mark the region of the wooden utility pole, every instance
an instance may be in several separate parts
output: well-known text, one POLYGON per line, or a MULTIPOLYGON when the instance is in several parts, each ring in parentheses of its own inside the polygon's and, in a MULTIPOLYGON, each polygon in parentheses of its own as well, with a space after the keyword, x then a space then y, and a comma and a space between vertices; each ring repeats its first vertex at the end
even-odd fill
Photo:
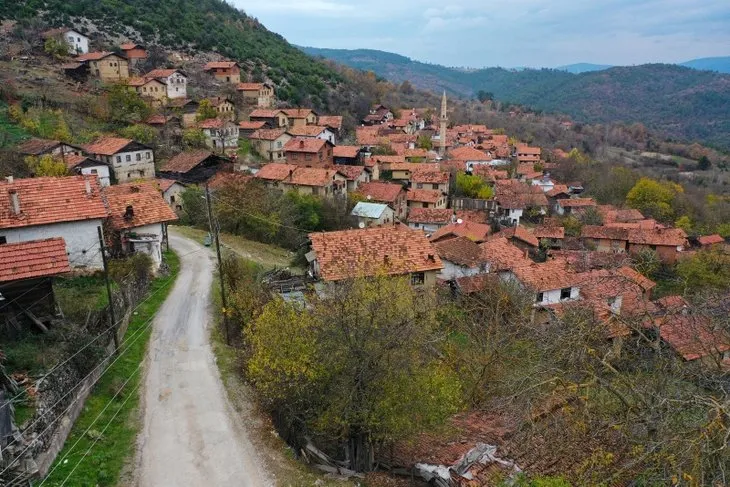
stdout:
POLYGON ((227 345, 231 345, 230 337, 230 333, 227 320, 227 302, 225 290, 220 247, 218 226, 214 224, 211 198, 208 184, 206 183, 205 189, 206 191, 206 199, 208 210, 209 226, 211 237, 214 238, 218 264, 218 270, 220 285, 222 309, 222 315, 223 325, 225 333, 225 337, 227 345))
POLYGON ((104 275, 106 286, 109 304, 108 303, 109 309, 110 325, 113 335, 115 353, 117 353, 119 349, 119 340, 117 330, 114 310, 113 297, 108 272, 106 252, 101 226, 100 225, 97 229, 103 264, 104 275))

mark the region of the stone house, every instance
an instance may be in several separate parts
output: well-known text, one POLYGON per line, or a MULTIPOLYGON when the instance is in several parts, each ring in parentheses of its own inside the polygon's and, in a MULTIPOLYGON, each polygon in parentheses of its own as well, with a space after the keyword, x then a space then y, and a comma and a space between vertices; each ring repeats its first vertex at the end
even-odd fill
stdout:
POLYGON ((76 61, 80 63, 86 63, 89 67, 89 72, 93 77, 97 78, 103 83, 113 83, 125 80, 129 78, 129 65, 128 60, 112 52, 88 52, 88 53, 77 56, 76 61))
POLYGON ((167 98, 172 99, 183 99, 187 98, 187 76, 182 71, 175 69, 155 69, 144 75, 144 78, 151 79, 155 79, 164 83, 167 89, 167 98))
POLYGON ((289 119, 284 111, 276 109, 268 109, 258 108, 249 113, 249 121, 262 121, 267 123, 272 128, 284 128, 289 126, 289 119))
POLYGON ((67 155, 83 155, 83 150, 81 147, 56 140, 41 139, 37 138, 32 138, 22 143, 15 148, 15 151, 24 156, 30 156, 39 157, 45 155, 50 155, 62 159, 67 155))
POLYGON ((213 76, 216 80, 226 83, 240 84, 240 73, 241 69, 239 64, 234 61, 218 61, 216 62, 209 62, 203 66, 203 71, 213 76))
POLYGON ((141 97, 153 102, 154 103, 161 103, 167 99, 167 85, 163 82, 154 78, 135 77, 128 80, 128 85, 136 91, 141 97))
POLYGON ((70 176, 68 177, 42 177, 23 179, 14 179, 10 177, 0 182, 0 244, 25 242, 60 237, 65 241, 66 251, 70 265, 75 268, 101 269, 103 265, 99 249, 98 231, 107 217, 107 209, 102 198, 101 188, 96 177, 82 176, 70 176))
POLYGON ((253 105, 262 108, 268 108, 272 106, 274 102, 274 86, 268 83, 238 83, 237 88, 238 92, 241 93, 244 103, 248 105, 253 105))
POLYGON ((137 179, 151 179, 155 177, 154 153, 151 147, 129 139, 114 137, 103 137, 84 147, 86 152, 96 159, 105 163, 111 167, 114 178, 118 183, 122 183, 137 179))
POLYGON ((374 202, 387 204, 394 210, 396 219, 403 220, 406 218, 408 209, 407 204, 407 194, 402 185, 379 181, 371 181, 371 182, 359 185, 357 192, 369 202, 374 202))
POLYGON ((203 132, 206 138, 206 145, 210 148, 219 152, 234 151, 238 150, 239 134, 239 126, 229 120, 225 120, 220 118, 216 118, 201 121, 197 125, 203 132))
POLYGON ((235 106, 231 100, 225 97, 214 96, 214 97, 207 98, 211 105, 217 112, 217 118, 219 118, 232 121, 235 120, 236 116, 235 106))
POLYGON ((444 267, 438 277, 445 281, 450 281, 461 278, 489 272, 489 264, 480 245, 474 242, 467 237, 456 237, 456 238, 435 242, 433 245, 442 261, 444 267))
POLYGON ((395 220, 394 210, 387 205, 380 203, 358 202, 352 210, 351 215, 357 219, 360 228, 389 224, 393 224, 395 220))
POLYGON ((521 284, 523 288, 534 293, 534 300, 535 306, 548 306, 580 299, 580 287, 581 277, 569 267, 566 261, 561 259, 555 259, 540 263, 532 263, 516 266, 507 272, 506 279, 515 281, 521 284))
POLYGON ((64 157, 64 161, 70 173, 87 176, 93 176, 97 177, 99 182, 102 187, 111 185, 111 173, 109 164, 95 159, 90 156, 71 154, 64 157))
POLYGON ((161 178, 157 178, 156 181, 163 198, 173 211, 177 213, 183 210, 183 205, 182 194, 186 188, 184 184, 177 180, 161 178))
POLYGON ((363 166, 355 166, 334 164, 333 168, 345 176, 347 180, 347 189, 348 193, 357 191, 360 185, 371 181, 372 177, 370 169, 363 166))
POLYGON ((277 163, 271 163, 264 166, 256 173, 255 177, 263 181, 266 186, 284 191, 296 191, 302 194, 307 194, 326 198, 347 197, 347 182, 345 176, 333 169, 302 167, 297 165, 277 163))
POLYGON ((174 156, 162 165, 159 172, 162 177, 190 184, 204 184, 219 172, 232 172, 233 168, 231 160, 204 149, 193 150, 185 151, 174 156))
POLYGON ((269 161, 280 161, 285 159, 285 153, 284 148, 288 142, 293 138, 288 134, 284 128, 277 129, 265 129, 257 130, 250 135, 249 139, 254 150, 265 159, 269 161))
POLYGON ((334 146, 336 143, 335 133, 327 127, 315 125, 300 125, 291 127, 288 129, 288 133, 294 137, 319 138, 330 142, 334 146))
POLYGON ((305 125, 316 125, 318 117, 317 113, 310 109, 302 108, 294 108, 292 109, 284 109, 282 110, 288 118, 288 125, 291 127, 299 127, 305 125))

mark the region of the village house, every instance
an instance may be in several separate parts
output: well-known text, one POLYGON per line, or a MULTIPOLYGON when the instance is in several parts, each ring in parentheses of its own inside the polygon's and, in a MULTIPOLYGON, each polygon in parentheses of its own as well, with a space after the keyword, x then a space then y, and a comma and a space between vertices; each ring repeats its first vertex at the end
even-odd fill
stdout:
POLYGON ((318 118, 317 124, 321 126, 329 128, 334 134, 336 139, 339 139, 342 133, 343 116, 327 115, 320 115, 318 118))
POLYGON ((239 64, 234 61, 217 61, 215 62, 209 62, 204 65, 203 71, 210 74, 217 80, 226 83, 240 84, 240 73, 241 69, 239 64))
POLYGON ((702 249, 709 249, 718 248, 725 245, 725 239, 717 233, 712 235, 702 236, 698 237, 697 241, 699 245, 702 249))
POLYGON ((225 120, 220 118, 215 118, 201 121, 197 124, 197 128, 201 129, 206 138, 206 145, 210 148, 222 152, 234 152, 238 149, 239 135, 239 126, 229 120, 225 120))
POLYGON ((284 128, 289 126, 289 119, 284 111, 277 109, 268 109, 258 108, 249 113, 249 121, 262 121, 267 123, 272 128, 284 128))
POLYGON ((347 178, 347 189, 348 193, 357 191, 360 185, 372 181, 370 169, 363 166, 340 165, 336 164, 332 167, 347 178))
POLYGON ((87 64, 89 67, 89 73, 93 76, 97 78, 103 83, 113 83, 125 80, 129 78, 129 63, 126 59, 112 52, 88 52, 77 57, 75 60, 79 63, 87 64))
POLYGON ((494 235, 485 242, 479 244, 483 252, 483 256, 488 263, 488 268, 489 272, 497 274, 506 279, 510 278, 507 273, 515 267, 532 264, 532 261, 525 255, 525 251, 515 246, 507 238, 494 235))
POLYGON ((444 209, 447 205, 447 196, 439 190, 423 189, 409 189, 407 192, 407 201, 409 209, 418 208, 435 208, 444 209))
POLYGON ((562 216, 567 215, 571 215, 580 213, 586 210, 586 208, 598 206, 593 198, 570 198, 568 199, 557 199, 554 208, 554 210, 557 214, 562 216))
POLYGON ((317 125, 317 113, 310 109, 302 108, 293 108, 291 109, 284 109, 282 110, 287 117, 289 126, 294 128, 306 125, 317 125))
POLYGON ((628 237, 629 233, 628 229, 615 227, 586 225, 581 228, 581 239, 586 247, 603 252, 607 252, 622 253, 627 251, 628 245, 628 237))
POLYGON ((22 143, 15 148, 15 151, 24 156, 29 156, 40 157, 44 155, 50 155, 54 157, 63 160, 66 155, 83 155, 83 150, 81 147, 56 140, 52 140, 33 138, 22 143))
POLYGON ((167 87, 165 83, 153 78, 135 77, 128 80, 127 84, 137 92, 141 97, 146 99, 149 102, 162 102, 167 99, 167 87))
POLYGON ((17 325, 27 323, 33 324, 42 331, 48 331, 47 323, 55 317, 57 312, 53 288, 53 278, 57 276, 71 271, 64 239, 59 237, 47 239, 0 245, 0 322, 17 325))
POLYGON ((384 124, 392 119, 393 119, 393 114, 388 108, 383 105, 376 105, 371 108, 369 113, 362 121, 363 125, 367 126, 380 125, 384 124))
POLYGON ((726 360, 730 351, 730 337, 724 329, 713 326, 711 316, 686 311, 684 312, 667 314, 656 318, 651 322, 651 328, 658 330, 659 337, 673 349, 686 361, 691 361, 703 359, 712 359, 713 363, 726 360))
POLYGON ((162 165, 160 169, 160 175, 165 178, 191 184, 203 184, 219 172, 231 172, 233 169, 231 160, 225 157, 220 156, 204 149, 191 150, 180 153, 174 156, 162 165))
POLYGON ((251 134, 249 138, 252 147, 260 156, 269 161, 277 161, 285 159, 285 153, 284 149, 287 143, 293 138, 287 133, 285 128, 277 128, 275 129, 260 129, 251 134))
POLYGON ((183 210, 183 206, 182 193, 186 190, 186 186, 179 181, 171 179, 159 178, 155 178, 163 198, 170 208, 177 213, 183 210))
POLYGON ((487 241, 491 232, 490 226, 486 224, 482 224, 463 220, 458 220, 441 228, 431 235, 430 241, 435 242, 442 241, 454 238, 465 237, 476 243, 481 243, 487 241))
POLYGON ((103 137, 86 146, 85 150, 95 158, 110 165, 116 182, 121 183, 137 179, 151 179, 155 177, 154 153, 151 147, 129 139, 114 137, 103 137))
POLYGON ((519 164, 535 164, 540 162, 541 158, 541 149, 538 147, 531 147, 525 144, 518 144, 515 150, 515 156, 519 164))
POLYGON ((536 188, 539 193, 533 193, 529 192, 519 193, 505 192, 501 194, 498 190, 495 200, 497 204, 497 211, 501 221, 506 224, 513 225, 519 225, 522 218, 526 211, 531 210, 539 214, 543 215, 547 213, 548 200, 539 188, 536 188))
POLYGON ((449 194, 449 184, 450 176, 448 173, 440 171, 422 170, 416 168, 411 177, 411 187, 415 189, 425 189, 438 190, 445 194, 449 194))
POLYGON ((648 249, 656 252, 657 256, 664 262, 670 264, 674 264, 678 259, 680 254, 687 245, 687 236, 683 229, 677 228, 665 228, 658 227, 654 228, 640 228, 630 229, 628 235, 628 250, 632 255, 648 249))
POLYGON ((193 127, 197 122, 197 114, 199 107, 199 103, 196 101, 184 98, 178 98, 174 99, 167 99, 165 107, 170 110, 173 110, 181 115, 182 119, 182 126, 186 128, 193 127))
POLYGON ((90 38, 74 29, 64 28, 59 28, 57 29, 52 29, 42 33, 41 37, 45 40, 51 38, 64 42, 68 45, 69 53, 72 54, 84 54, 89 53, 90 38))
POLYGON ((524 251, 535 251, 539 246, 539 239, 534 234, 527 230, 524 226, 516 225, 517 226, 506 228, 493 235, 496 237, 503 237, 516 247, 524 251))
POLYGON ((111 177, 109 164, 102 162, 91 157, 82 155, 71 154, 65 156, 63 159, 70 173, 88 176, 94 176, 98 178, 99 182, 102 187, 111 185, 111 177))
POLYGON ((213 97, 205 98, 211 105, 215 110, 217 114, 217 118, 231 121, 235 120, 236 116, 235 106, 231 100, 225 97, 215 96, 213 97))
POLYGON ((433 245, 442 261, 444 267, 438 277, 444 281, 451 281, 459 278, 471 276, 489 271, 489 265, 479 244, 466 237, 458 237, 436 242, 433 245))
POLYGON ((130 63, 130 64, 134 65, 148 58, 148 54, 144 46, 131 42, 130 42, 120 44, 120 49, 130 63))
POLYGON ((25 179, 14 179, 10 177, 0 183, 0 245, 8 243, 16 243, 60 237, 65 241, 68 258, 71 267, 97 269, 102 268, 102 260, 99 250, 98 228, 102 227, 107 212, 97 178, 84 176, 71 176, 67 177, 41 177, 25 179))
POLYGON ((407 213, 407 194, 402 185, 379 181, 371 181, 371 182, 359 185, 358 193, 364 197, 368 202, 375 202, 387 204, 394 210, 396 218, 400 220, 405 220, 407 213))
POLYGON ((432 289, 436 286, 437 274, 444 267, 432 245, 420 231, 414 231, 401 224, 396 224, 364 229, 317 233, 313 233, 309 235, 312 250, 307 254, 311 272, 314 277, 328 283, 334 283, 350 279, 380 275, 401 276, 408 278, 412 286, 432 289))
POLYGON ((288 133, 294 137, 300 137, 317 138, 329 141, 334 146, 336 142, 335 134, 328 127, 316 125, 300 125, 298 126, 294 126, 288 129, 288 133))
POLYGON ((518 282, 526 289, 534 293, 534 300, 535 306, 547 306, 580 299, 580 288, 579 284, 581 279, 568 265, 566 261, 561 259, 555 259, 540 263, 533 263, 517 266, 508 271, 506 279, 518 282))
POLYGON ((536 226, 532 229, 532 233, 539 241, 541 247, 552 249, 558 249, 562 248, 565 237, 565 231, 564 227, 553 224, 550 225, 546 224, 536 226))
POLYGON ((239 127, 239 137, 249 139, 252 134, 258 130, 263 129, 270 129, 269 125, 265 122, 261 121, 241 121, 238 123, 239 127))
POLYGON ((293 137, 284 147, 284 151, 287 162, 289 163, 307 167, 329 167, 333 165, 333 145, 327 140, 317 138, 299 137, 293 137))
POLYGON ((267 187, 274 188, 284 191, 296 191, 301 194, 308 194, 326 198, 347 197, 347 182, 345 176, 335 170, 331 169, 303 167, 291 164, 271 163, 262 167, 254 176, 258 179, 264 181, 267 187))
POLYGON ((423 208, 413 208, 408 211, 407 223, 410 228, 422 230, 425 234, 432 234, 441 228, 455 222, 453 210, 447 209, 423 208))
POLYGON ((551 179, 549 174, 544 174, 544 175, 540 172, 538 177, 530 179, 532 185, 540 187, 544 193, 548 193, 555 188, 555 182, 551 179))
POLYGON ((388 206, 388 205, 380 203, 358 202, 352 210, 351 215, 357 219, 360 228, 364 228, 373 226, 391 224, 395 222, 395 215, 393 209, 388 206))
POLYGON ((147 254, 152 260, 154 268, 158 269, 162 261, 162 246, 167 234, 167 223, 177 220, 177 216, 164 199, 155 181, 122 184, 105 188, 104 194, 109 210, 109 227, 113 231, 108 240, 112 242, 111 248, 114 252, 124 255, 139 253, 147 254))
POLYGON ((172 99, 183 99, 187 98, 187 76, 182 71, 175 69, 155 69, 144 75, 144 78, 151 79, 155 79, 165 84, 167 89, 167 98, 172 99))
POLYGON ((333 163, 341 165, 351 165, 356 166, 361 163, 361 148, 358 146, 344 146, 340 145, 333 148, 333 163))
POLYGON ((469 173, 475 165, 490 165, 494 159, 493 157, 484 152, 474 148, 466 146, 462 146, 450 150, 448 153, 449 158, 460 161, 464 161, 466 170, 469 173))
POLYGON ((239 83, 237 86, 237 91, 241 93, 244 103, 248 105, 253 105, 262 108, 268 108, 272 106, 274 101, 274 86, 268 83, 239 83))

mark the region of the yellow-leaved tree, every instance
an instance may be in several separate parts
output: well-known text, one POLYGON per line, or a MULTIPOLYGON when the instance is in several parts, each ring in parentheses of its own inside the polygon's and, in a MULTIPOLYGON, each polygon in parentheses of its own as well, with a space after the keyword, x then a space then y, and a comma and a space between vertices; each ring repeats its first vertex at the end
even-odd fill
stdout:
POLYGON ((36 176, 51 176, 56 177, 68 175, 69 172, 65 163, 60 159, 48 154, 46 154, 39 157, 33 156, 29 156, 25 158, 25 162, 31 172, 36 176))

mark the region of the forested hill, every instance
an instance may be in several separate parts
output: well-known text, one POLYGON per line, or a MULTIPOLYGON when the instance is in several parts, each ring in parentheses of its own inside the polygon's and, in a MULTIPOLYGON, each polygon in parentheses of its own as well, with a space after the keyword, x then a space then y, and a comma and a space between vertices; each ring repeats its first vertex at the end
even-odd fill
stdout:
POLYGON ((599 71, 574 74, 562 70, 542 69, 509 70, 500 68, 466 70, 422 63, 395 54, 370 50, 342 50, 302 48, 307 53, 324 57, 360 69, 370 70, 383 77, 396 82, 409 81, 418 87, 433 90, 445 89, 453 94, 472 97, 480 91, 492 93, 497 100, 525 105, 538 110, 569 115, 578 121, 593 123, 618 122, 639 122, 664 134, 682 139, 701 141, 730 151, 730 75, 692 69, 675 65, 655 64, 627 67, 616 67, 599 71))
POLYGON ((7 1, 0 1, 0 19, 12 19, 31 22, 43 11, 42 19, 52 25, 78 25, 80 18, 89 20, 107 33, 127 36, 135 40, 149 43, 158 38, 160 44, 182 50, 193 49, 215 51, 239 61, 251 61, 258 65, 256 69, 276 83, 278 96, 295 104, 309 102, 319 108, 326 108, 329 92, 342 81, 338 74, 323 63, 317 62, 291 45, 281 36, 269 31, 255 19, 221 0, 33 0, 7 1), (136 33, 130 36, 126 28, 132 28, 136 33))

